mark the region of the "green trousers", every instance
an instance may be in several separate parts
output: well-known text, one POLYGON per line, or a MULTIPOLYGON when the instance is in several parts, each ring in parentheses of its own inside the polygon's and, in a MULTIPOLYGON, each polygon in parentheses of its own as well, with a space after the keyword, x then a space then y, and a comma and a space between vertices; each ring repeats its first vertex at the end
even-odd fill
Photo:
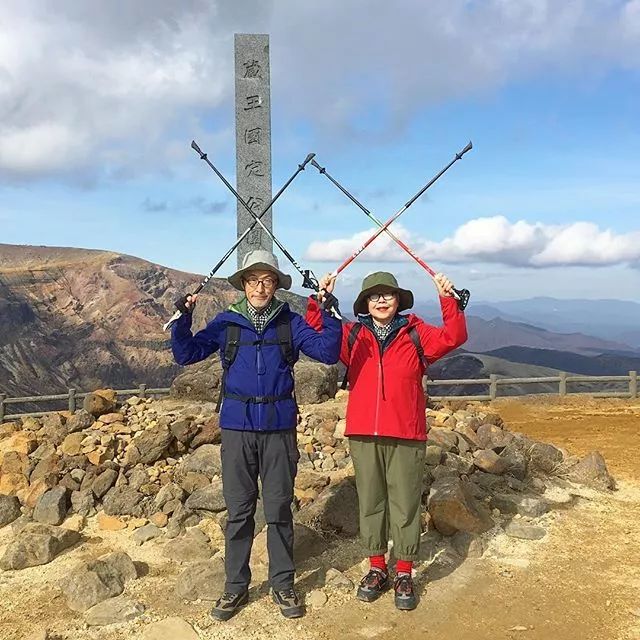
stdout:
POLYGON ((359 506, 360 537, 368 555, 381 555, 387 552, 389 539, 393 539, 395 559, 412 561, 417 559, 421 529, 420 513, 426 442, 421 441, 375 436, 352 436, 349 440, 352 459, 354 463, 359 506))

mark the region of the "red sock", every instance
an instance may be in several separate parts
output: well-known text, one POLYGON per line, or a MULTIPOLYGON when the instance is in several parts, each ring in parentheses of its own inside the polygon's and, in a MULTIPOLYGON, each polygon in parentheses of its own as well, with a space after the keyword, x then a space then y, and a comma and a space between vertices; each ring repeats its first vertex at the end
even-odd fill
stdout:
POLYGON ((396 573, 405 573, 411 575, 412 571, 413 561, 398 560, 396 564, 396 573))
POLYGON ((378 555, 374 556, 370 556, 370 564, 371 568, 375 568, 381 570, 386 574, 388 571, 386 561, 384 555, 378 555))

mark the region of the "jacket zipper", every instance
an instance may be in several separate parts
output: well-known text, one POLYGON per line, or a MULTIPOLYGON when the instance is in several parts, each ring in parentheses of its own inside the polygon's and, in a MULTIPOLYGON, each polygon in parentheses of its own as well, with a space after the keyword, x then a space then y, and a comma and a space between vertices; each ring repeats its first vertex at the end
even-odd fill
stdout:
MULTIPOLYGON (((256 345, 256 369, 258 385, 258 396, 263 396, 263 391, 261 375, 261 371, 264 367, 263 358, 261 348, 261 342, 256 345)), ((257 403, 258 423, 258 430, 264 430, 263 421, 263 403, 257 403)), ((263 335, 262 332, 256 332, 260 341, 262 340, 263 335)))
POLYGON ((379 356, 378 369, 378 385, 376 401, 376 410, 374 422, 374 436, 378 436, 378 429, 379 415, 380 403, 382 392, 382 359, 383 355, 382 346, 380 342, 377 338, 377 336, 374 336, 378 345, 379 356))

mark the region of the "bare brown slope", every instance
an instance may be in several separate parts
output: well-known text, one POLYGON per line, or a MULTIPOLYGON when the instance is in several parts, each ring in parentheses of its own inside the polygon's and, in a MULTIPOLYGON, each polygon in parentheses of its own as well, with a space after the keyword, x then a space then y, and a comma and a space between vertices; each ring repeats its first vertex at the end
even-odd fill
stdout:
MULTIPOLYGON (((169 384, 177 372, 162 325, 172 313, 173 301, 182 293, 192 288, 202 277, 170 269, 136 258, 111 252, 74 249, 0 245, 0 390, 10 395, 27 395, 60 391, 72 386, 83 389, 106 385, 122 388, 144 382, 160 385, 169 384)), ((226 280, 214 279, 202 296, 195 320, 197 326, 237 297, 226 280)))

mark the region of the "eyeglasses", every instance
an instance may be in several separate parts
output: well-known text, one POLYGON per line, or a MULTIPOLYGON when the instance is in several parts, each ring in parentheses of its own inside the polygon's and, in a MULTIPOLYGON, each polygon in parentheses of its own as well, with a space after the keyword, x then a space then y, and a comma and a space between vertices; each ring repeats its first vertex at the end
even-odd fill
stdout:
POLYGON ((381 298, 385 301, 389 302, 395 299, 397 295, 395 292, 389 292, 385 293, 375 293, 369 294, 367 298, 371 302, 378 302, 381 298))
POLYGON ((265 289, 272 289, 276 285, 278 281, 276 278, 269 276, 263 278, 259 278, 255 276, 252 276, 245 279, 244 278, 244 282, 252 288, 257 288, 259 284, 262 284, 265 289))

